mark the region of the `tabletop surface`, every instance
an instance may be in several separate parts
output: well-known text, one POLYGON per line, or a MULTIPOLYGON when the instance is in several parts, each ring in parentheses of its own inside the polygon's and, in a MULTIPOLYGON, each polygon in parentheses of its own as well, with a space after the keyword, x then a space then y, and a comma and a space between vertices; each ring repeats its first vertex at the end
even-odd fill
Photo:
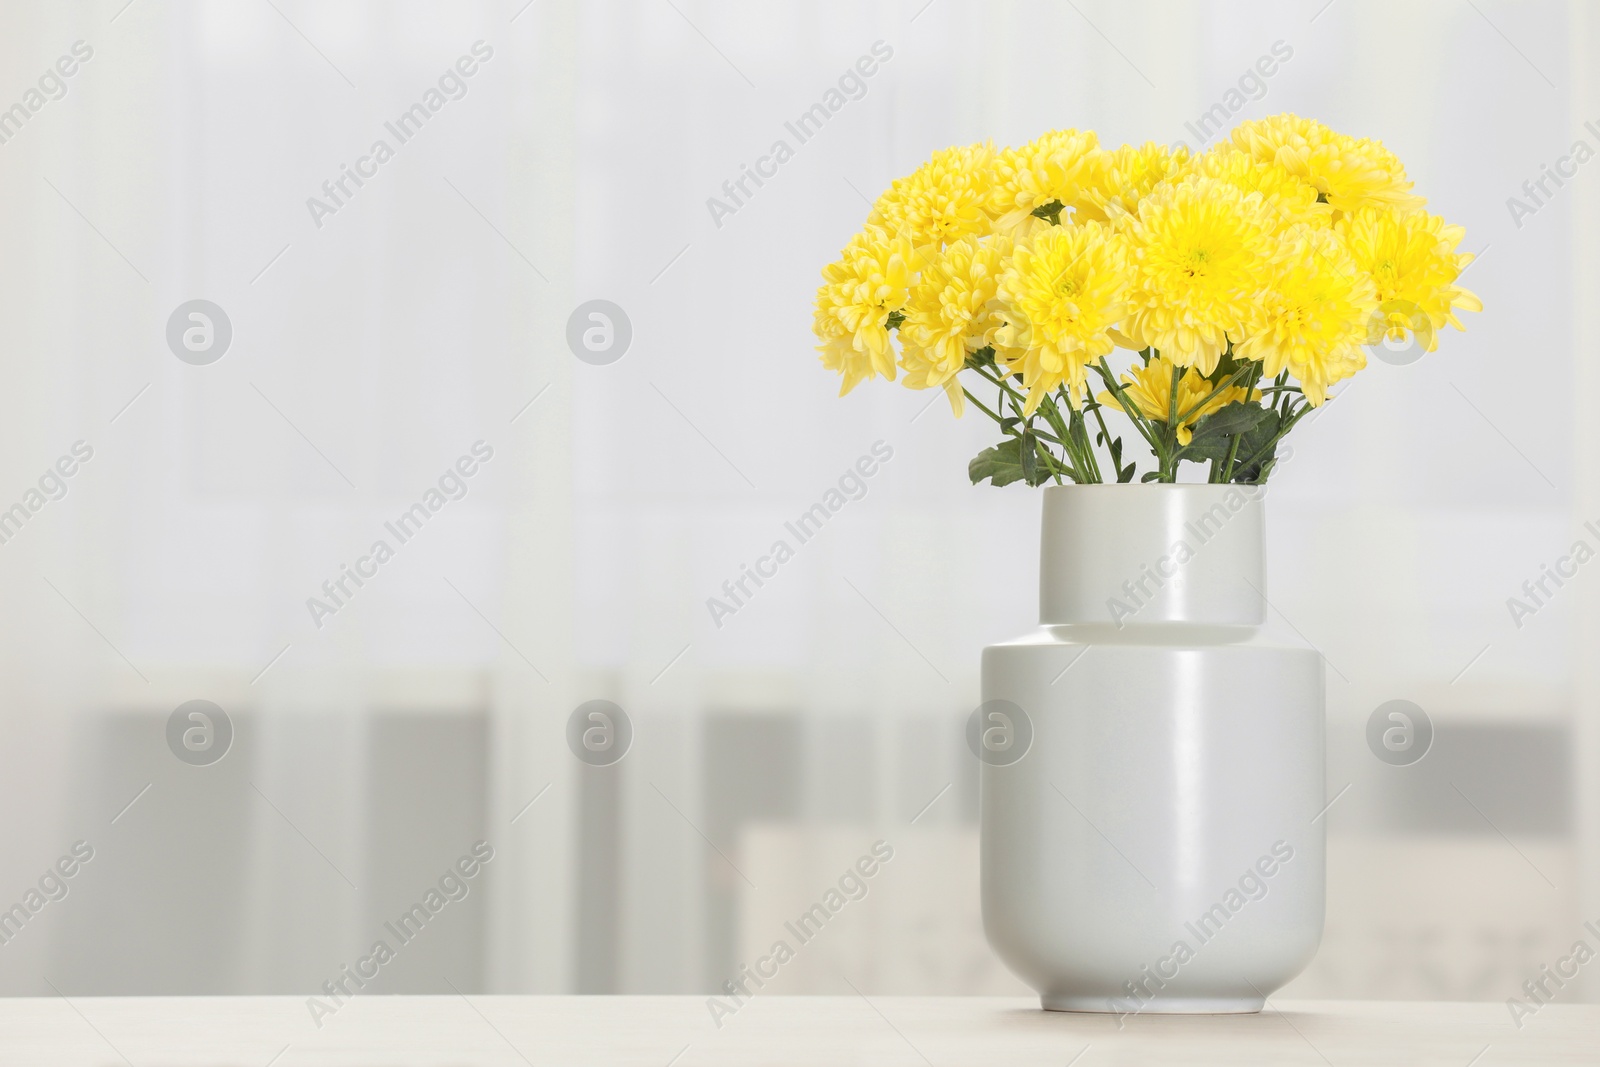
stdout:
POLYGON ((1013 998, 851 997, 759 997, 714 1020, 704 997, 474 996, 364 996, 319 1008, 301 997, 23 998, 0 1000, 0 1063, 48 1067, 70 1065, 304 1067, 308 1065, 428 1065, 613 1064, 631 1067, 677 1067, 827 1064, 1096 1067, 1107 1064, 1285 1065, 1436 1064, 1458 1067, 1545 1063, 1600 1064, 1600 1006, 1549 1004, 1515 1022, 1505 1003, 1284 1001, 1255 1016, 1112 1016, 1041 1013, 1033 1000, 1013 998))

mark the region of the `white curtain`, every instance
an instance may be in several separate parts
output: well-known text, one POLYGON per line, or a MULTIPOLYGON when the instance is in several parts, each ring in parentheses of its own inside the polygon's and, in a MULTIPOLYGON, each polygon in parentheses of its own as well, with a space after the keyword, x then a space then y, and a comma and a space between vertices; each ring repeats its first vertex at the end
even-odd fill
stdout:
POLYGON ((89 56, 0 149, 6 282, 3 482, 16 498, 79 439, 94 449, 68 486, 1 547, 7 704, 5 890, 8 905, 77 840, 89 841, 96 857, 6 946, 8 992, 311 991, 358 955, 480 837, 497 849, 479 891, 384 973, 392 988, 564 988, 568 975, 570 773, 552 750, 559 709, 572 704, 570 360, 560 346, 573 283, 573 12, 570 7, 428 6, 144 3, 9 7, 0 41, 18 96, 80 40, 89 56), (215 701, 237 728, 232 752, 211 767, 179 763, 162 735, 169 712, 192 698, 215 701), (233 325, 231 347, 209 366, 180 362, 166 341, 168 315, 196 297, 215 302, 233 325), (478 443, 493 456, 404 544, 387 528, 478 443), (363 585, 324 591, 382 539, 395 551, 363 585), (404 143, 387 127, 432 90, 441 104, 404 143), (552 777, 557 785, 513 826, 509 818, 552 777), (393 155, 372 163, 378 139, 393 155))

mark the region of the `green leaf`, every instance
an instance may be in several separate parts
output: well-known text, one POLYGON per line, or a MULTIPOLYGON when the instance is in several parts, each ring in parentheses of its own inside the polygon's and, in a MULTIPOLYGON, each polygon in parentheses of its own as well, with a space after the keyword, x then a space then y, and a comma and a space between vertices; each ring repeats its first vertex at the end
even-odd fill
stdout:
POLYGON ((969 477, 974 486, 987 480, 996 487, 1004 486, 1023 479, 1024 475, 1019 452, 1019 441, 1015 438, 1010 438, 995 446, 985 449, 969 462, 969 477))
POLYGON ((905 318, 904 312, 898 311, 892 311, 888 314, 886 324, 886 329, 896 329, 904 322, 905 318))
POLYGON ((1255 402, 1239 401, 1224 406, 1203 416, 1195 426, 1195 437, 1218 435, 1230 436, 1248 432, 1268 416, 1270 410, 1255 402))
POLYGON ((1258 484, 1264 481, 1274 464, 1277 443, 1274 439, 1278 434, 1282 420, 1280 413, 1273 410, 1251 430, 1241 436, 1231 480, 1239 483, 1258 484))
POLYGON ((1231 343, 1229 347, 1220 357, 1217 366, 1211 375, 1205 375, 1206 379, 1214 385, 1226 381, 1237 373, 1241 364, 1233 354, 1231 343))
POLYGON ((1148 471, 1140 479, 1141 483, 1146 483, 1159 480, 1161 476, 1160 471, 1148 471))
POLYGON ((1075 483, 1079 480, 1071 471, 1060 466, 1060 459, 1055 460, 1059 469, 1053 472, 1049 466, 1043 465, 1039 466, 1037 480, 1029 484, 1036 486, 1048 484, 1057 480, 1057 475, 1075 483))
POLYGON ((973 485, 987 481, 998 487, 1022 481, 1031 486, 1039 486, 1055 480, 1052 461, 1047 459, 1042 443, 1029 431, 1025 430, 1022 438, 1009 438, 995 446, 985 449, 969 462, 968 474, 973 485))
POLYGON ((1203 438, 1196 434, 1191 443, 1182 450, 1180 459, 1198 462, 1202 461, 1225 460, 1232 442, 1231 436, 1211 436, 1203 438))
POLYGON ((1030 213, 1034 216, 1045 220, 1054 225, 1060 225, 1060 214, 1064 205, 1058 200, 1053 200, 1036 208, 1030 213))
MULTIPOLYGON (((1131 480, 1136 468, 1135 463, 1129 463, 1125 467, 1122 463, 1122 453, 1123 441, 1120 436, 1111 440, 1107 446, 1112 463, 1112 468, 1116 473, 1118 483, 1126 483, 1131 480)), ((1097 440, 1103 443, 1105 442, 1105 433, 1097 434, 1097 440)))
POLYGON ((1030 429, 1024 429, 1019 445, 1020 464, 1024 479, 1031 486, 1039 485, 1039 458, 1037 448, 1037 440, 1030 429))
POLYGON ((1241 477, 1236 474, 1233 482, 1245 484, 1262 484, 1266 482, 1271 471, 1275 467, 1276 459, 1271 453, 1275 453, 1276 444, 1270 454, 1259 463, 1252 466, 1259 469, 1254 471, 1255 477, 1241 477))
POLYGON ((1191 442, 1181 453, 1181 459, 1197 461, 1226 460, 1234 436, 1251 433, 1256 427, 1275 417, 1275 413, 1257 403, 1241 401, 1229 404, 1202 417, 1195 426, 1191 442))

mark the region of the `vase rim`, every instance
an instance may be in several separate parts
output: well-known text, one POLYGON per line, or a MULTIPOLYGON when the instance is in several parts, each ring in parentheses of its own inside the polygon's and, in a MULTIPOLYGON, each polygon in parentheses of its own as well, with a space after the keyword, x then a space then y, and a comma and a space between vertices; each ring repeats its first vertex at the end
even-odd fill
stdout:
POLYGON ((1201 482, 1179 483, 1148 482, 1144 483, 1075 483, 1053 484, 1042 486, 1046 493, 1058 493, 1064 491, 1079 491, 1095 489, 1185 491, 1197 492, 1204 491, 1225 491, 1235 489, 1252 495, 1264 491, 1268 486, 1264 483, 1209 483, 1201 482))

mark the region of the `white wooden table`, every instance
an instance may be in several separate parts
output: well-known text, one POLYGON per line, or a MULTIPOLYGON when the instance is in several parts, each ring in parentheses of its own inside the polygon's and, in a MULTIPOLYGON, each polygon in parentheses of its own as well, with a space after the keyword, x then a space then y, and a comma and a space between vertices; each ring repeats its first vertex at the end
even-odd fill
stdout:
POLYGON ((1284 1002, 1255 1017, 1133 1017, 1120 1031, 1112 1017, 1041 1013, 1029 1000, 992 998, 850 997, 759 997, 716 1028, 701 997, 362 996, 314 1025, 303 997, 0 999, 0 1063, 42 1067, 73 1065, 152 1067, 239 1065, 245 1067, 606 1064, 653 1067, 870 1064, 879 1067, 1043 1065, 1085 1067, 1113 1064, 1423 1065, 1600 1064, 1600 1006, 1549 1005, 1517 1030, 1504 1004, 1284 1002))

